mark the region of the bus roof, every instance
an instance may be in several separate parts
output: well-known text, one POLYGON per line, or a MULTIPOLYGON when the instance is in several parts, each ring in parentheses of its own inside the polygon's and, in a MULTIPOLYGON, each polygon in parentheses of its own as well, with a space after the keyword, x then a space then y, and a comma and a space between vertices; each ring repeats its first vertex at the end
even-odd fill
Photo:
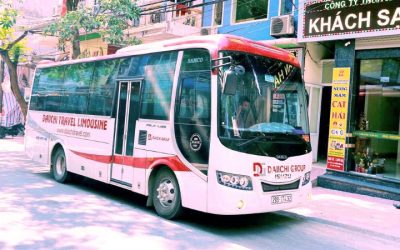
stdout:
POLYGON ((238 36, 223 34, 217 34, 219 35, 196 36, 191 36, 157 42, 125 47, 117 51, 117 53, 113 55, 108 55, 60 62, 38 65, 38 68, 43 68, 60 65, 72 64, 82 62, 88 62, 136 55, 183 49, 194 48, 205 48, 210 50, 212 58, 214 59, 218 58, 218 51, 224 50, 229 51, 239 51, 268 57, 280 60, 293 65, 299 67, 299 63, 294 55, 287 51, 261 42, 251 40, 238 36))
MULTIPOLYGON (((173 47, 175 49, 191 48, 196 47, 209 49, 215 53, 222 50, 232 50, 245 52, 274 58, 299 67, 299 63, 294 55, 287 51, 261 42, 255 41, 241 37, 227 34, 216 34, 218 35, 196 36, 191 36, 152 43, 126 47, 117 51, 117 54, 124 55, 136 52, 149 53, 156 50, 158 51, 173 47)), ((214 53, 213 58, 219 57, 214 53)))

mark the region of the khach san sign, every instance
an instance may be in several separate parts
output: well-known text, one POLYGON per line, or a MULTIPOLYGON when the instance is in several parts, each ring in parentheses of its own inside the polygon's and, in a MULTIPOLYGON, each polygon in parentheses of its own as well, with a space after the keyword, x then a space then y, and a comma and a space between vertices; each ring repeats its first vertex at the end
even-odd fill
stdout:
POLYGON ((298 33, 298 40, 304 42, 309 41, 336 40, 360 37, 366 37, 388 35, 400 35, 400 0, 320 0, 306 1, 302 2, 300 9, 298 33))

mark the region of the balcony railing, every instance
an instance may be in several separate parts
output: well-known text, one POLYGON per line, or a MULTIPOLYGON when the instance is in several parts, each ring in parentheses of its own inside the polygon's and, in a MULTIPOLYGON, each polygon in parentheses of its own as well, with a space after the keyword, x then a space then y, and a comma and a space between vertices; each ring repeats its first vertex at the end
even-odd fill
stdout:
POLYGON ((134 36, 140 39, 144 42, 148 42, 168 39, 191 35, 201 35, 201 24, 202 12, 201 8, 188 8, 184 6, 180 6, 169 2, 167 5, 146 5, 147 9, 143 9, 140 19, 136 20, 132 23, 132 27, 125 32, 128 36, 134 36))

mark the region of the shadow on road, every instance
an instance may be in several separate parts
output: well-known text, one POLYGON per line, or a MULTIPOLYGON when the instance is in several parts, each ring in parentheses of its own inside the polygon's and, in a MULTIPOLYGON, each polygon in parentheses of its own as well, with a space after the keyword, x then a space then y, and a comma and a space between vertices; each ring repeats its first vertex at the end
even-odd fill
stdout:
MULTIPOLYGON (((181 249, 267 249, 281 248, 288 249, 301 247, 303 249, 327 248, 344 249, 354 244, 352 237, 366 237, 353 229, 343 228, 339 225, 329 225, 287 212, 282 212, 237 216, 219 216, 188 210, 184 217, 176 221, 169 221, 158 217, 153 209, 146 207, 146 197, 123 189, 85 178, 79 178, 67 185, 55 182, 51 177, 48 169, 27 159, 22 152, 0 152, 0 231, 5 233, 0 234, 0 249, 21 248, 33 249, 76 248, 85 249, 114 248, 181 249), (337 238, 345 235, 352 235, 345 241, 337 242, 337 238), (324 236, 320 234, 323 228, 324 236)), ((358 240, 360 248, 368 245, 358 240)), ((377 242, 383 239, 373 239, 377 242)))

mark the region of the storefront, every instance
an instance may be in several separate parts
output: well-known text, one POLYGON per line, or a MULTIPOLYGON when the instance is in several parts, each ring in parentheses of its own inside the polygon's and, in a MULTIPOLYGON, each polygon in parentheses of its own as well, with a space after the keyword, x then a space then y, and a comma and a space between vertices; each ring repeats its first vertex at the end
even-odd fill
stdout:
POLYGON ((333 171, 368 176, 383 180, 391 179, 400 180, 400 1, 336 0, 324 1, 302 0, 299 7, 298 41, 305 44, 309 43, 334 44, 334 63, 330 117, 327 168, 333 171))
MULTIPOLYGON (((400 179, 400 93, 400 48, 388 48, 386 49, 360 50, 356 52, 356 83, 358 86, 358 90, 356 94, 355 107, 356 125, 352 135, 355 137, 355 149, 353 153, 354 167, 354 171, 400 179)), ((400 38, 397 43, 400 45, 400 38)))

